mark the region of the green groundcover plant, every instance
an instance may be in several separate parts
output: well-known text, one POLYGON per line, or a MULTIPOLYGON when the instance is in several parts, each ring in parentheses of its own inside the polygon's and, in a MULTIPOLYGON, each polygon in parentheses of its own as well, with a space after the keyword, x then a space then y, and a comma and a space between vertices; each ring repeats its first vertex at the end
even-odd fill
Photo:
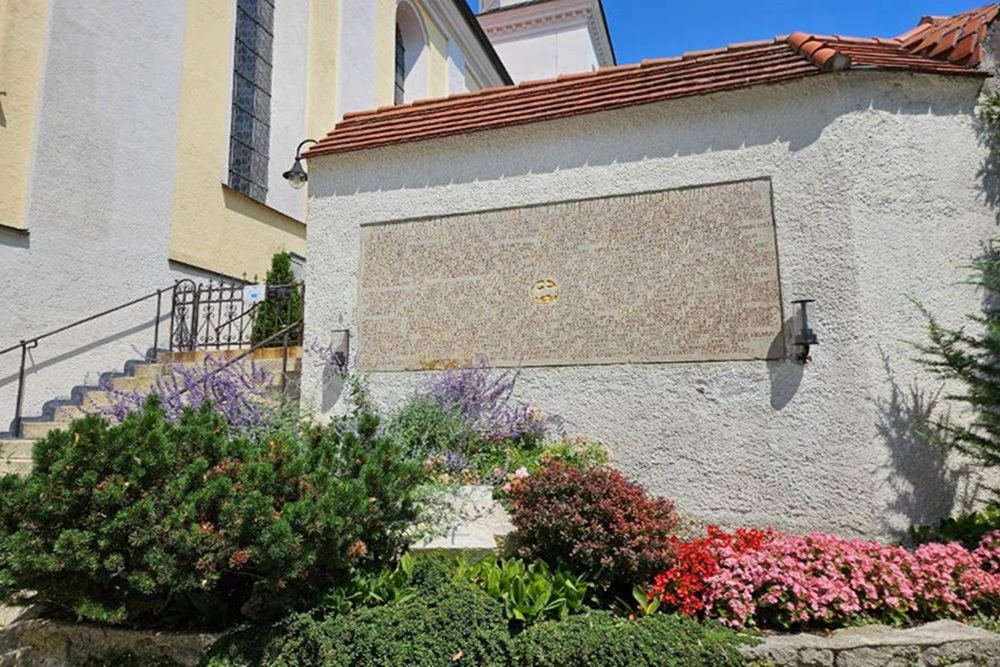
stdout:
POLYGON ((86 620, 135 626, 216 628, 248 615, 262 617, 312 600, 356 572, 391 566, 408 546, 407 529, 418 516, 413 491, 424 475, 418 465, 395 450, 391 440, 377 436, 378 419, 368 414, 357 415, 349 428, 339 423, 326 428, 280 428, 252 439, 232 432, 210 406, 185 412, 175 424, 169 421, 155 398, 116 426, 93 414, 35 444, 34 469, 27 477, 0 477, 0 596, 8 602, 27 597, 86 620))
POLYGON ((635 620, 603 611, 588 611, 558 620, 542 621, 522 631, 508 622, 503 603, 475 584, 456 576, 454 566, 431 558, 419 561, 411 581, 415 595, 407 599, 376 606, 359 607, 346 614, 331 612, 295 615, 265 631, 251 626, 223 636, 202 663, 202 667, 343 667, 363 665, 401 665, 424 667, 473 665, 483 667, 581 667, 597 665, 615 667, 727 667, 745 664, 738 647, 755 641, 750 637, 712 624, 661 614, 635 620))

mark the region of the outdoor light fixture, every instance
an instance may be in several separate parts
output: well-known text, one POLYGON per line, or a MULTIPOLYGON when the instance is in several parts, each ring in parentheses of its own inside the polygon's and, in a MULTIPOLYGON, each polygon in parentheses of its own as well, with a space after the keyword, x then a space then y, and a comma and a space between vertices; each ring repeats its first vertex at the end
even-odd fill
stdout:
POLYGON ((819 341, 812 329, 810 328, 808 318, 808 305, 816 302, 812 299, 802 299, 791 302, 796 306, 795 320, 796 330, 793 344, 797 349, 796 360, 803 364, 809 361, 810 346, 817 345, 819 341))
POLYGON ((309 143, 317 144, 317 140, 307 139, 300 143, 296 150, 295 160, 291 169, 283 173, 282 175, 294 189, 300 189, 305 186, 308 180, 308 175, 303 166, 301 154, 302 148, 309 143))

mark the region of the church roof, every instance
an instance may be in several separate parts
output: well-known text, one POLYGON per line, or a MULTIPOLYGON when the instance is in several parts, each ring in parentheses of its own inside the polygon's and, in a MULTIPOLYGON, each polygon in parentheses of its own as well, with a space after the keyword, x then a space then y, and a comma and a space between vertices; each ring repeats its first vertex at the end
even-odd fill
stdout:
POLYGON ((857 70, 895 71, 960 76, 986 76, 978 67, 988 26, 1000 13, 1000 4, 993 4, 951 17, 925 17, 917 27, 896 38, 859 38, 795 33, 770 40, 731 45, 725 48, 686 53, 681 57, 644 61, 640 64, 602 68, 596 71, 490 89, 348 114, 330 133, 308 151, 307 157, 346 152, 464 134, 754 86, 789 81, 834 72, 857 70))

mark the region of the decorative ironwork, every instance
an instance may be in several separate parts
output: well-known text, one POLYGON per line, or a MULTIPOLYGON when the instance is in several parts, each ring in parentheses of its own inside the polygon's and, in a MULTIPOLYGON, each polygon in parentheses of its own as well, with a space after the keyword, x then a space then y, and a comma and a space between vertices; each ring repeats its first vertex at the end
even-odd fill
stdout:
MULTIPOLYGON (((170 351, 241 349, 260 342, 276 331, 302 321, 302 305, 305 294, 305 285, 300 282, 287 285, 268 285, 262 301, 250 298, 243 285, 211 280, 206 283, 196 283, 192 280, 180 280, 174 288, 174 297, 170 317, 170 351)), ((298 345, 302 344, 302 327, 293 327, 287 345, 298 345)), ((284 344, 284 340, 275 342, 276 347, 284 344)))

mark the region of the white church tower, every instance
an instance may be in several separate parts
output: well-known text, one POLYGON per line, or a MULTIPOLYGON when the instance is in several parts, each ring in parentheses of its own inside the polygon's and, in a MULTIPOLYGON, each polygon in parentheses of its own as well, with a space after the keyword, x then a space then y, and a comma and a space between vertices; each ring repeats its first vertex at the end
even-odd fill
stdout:
POLYGON ((585 72, 616 64, 614 52, 601 0, 479 0, 479 21, 515 82, 554 77, 561 74, 585 72))

